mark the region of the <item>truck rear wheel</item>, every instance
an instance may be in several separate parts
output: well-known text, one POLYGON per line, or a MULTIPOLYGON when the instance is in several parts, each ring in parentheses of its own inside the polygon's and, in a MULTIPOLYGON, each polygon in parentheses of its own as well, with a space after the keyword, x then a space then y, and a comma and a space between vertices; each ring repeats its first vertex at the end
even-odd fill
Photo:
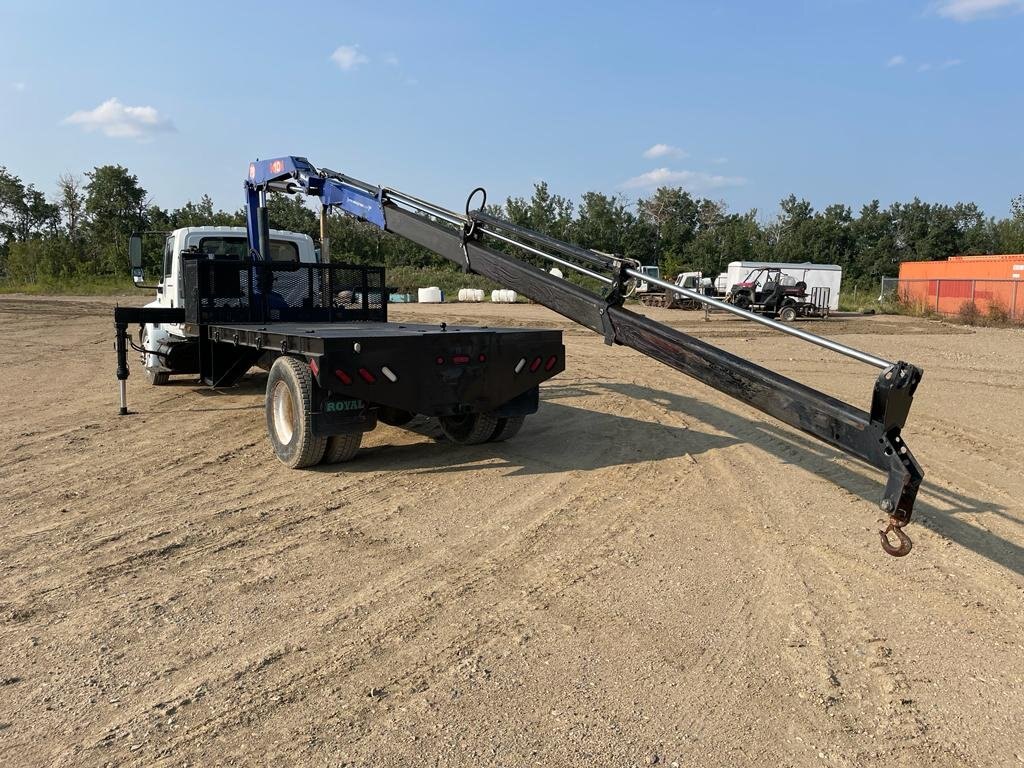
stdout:
POLYGON ((268 434, 275 453, 279 460, 290 468, 301 468, 317 464, 324 456, 327 438, 313 434, 311 416, 313 396, 313 381, 308 366, 295 358, 279 357, 274 363, 268 376, 265 405, 268 434))
POLYGON ((493 442, 499 442, 507 440, 515 436, 521 428, 525 420, 526 416, 516 416, 512 417, 499 418, 497 426, 489 440, 493 442))
POLYGON ((440 424, 443 432, 448 439, 456 443, 470 445, 480 444, 490 440, 499 424, 499 418, 489 413, 483 414, 469 414, 454 416, 440 416, 440 424))
POLYGON ((351 433, 331 436, 327 440, 326 447, 322 461, 323 464, 331 464, 348 462, 356 456, 361 444, 362 432, 351 433))

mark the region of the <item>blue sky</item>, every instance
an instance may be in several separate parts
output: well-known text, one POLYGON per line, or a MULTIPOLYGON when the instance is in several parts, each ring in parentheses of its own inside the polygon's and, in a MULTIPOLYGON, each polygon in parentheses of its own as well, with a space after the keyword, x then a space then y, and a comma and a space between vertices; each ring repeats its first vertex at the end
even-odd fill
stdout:
POLYGON ((241 182, 250 158, 301 153, 317 164, 457 207, 475 185, 487 186, 492 201, 529 192, 537 179, 574 198, 588 189, 623 194, 634 200, 662 182, 726 201, 732 210, 760 209, 763 216, 774 214, 779 199, 793 192, 820 207, 839 200, 857 206, 869 200, 974 200, 991 215, 1006 216, 1011 197, 1024 192, 1024 79, 1019 59, 1024 39, 1024 0, 805 0, 801 2, 503 2, 133 3, 0 0, 0 94, 0 164, 51 194, 62 171, 81 172, 101 163, 122 163, 137 173, 155 203, 171 208, 209 191, 218 206, 234 209, 242 203, 241 182))

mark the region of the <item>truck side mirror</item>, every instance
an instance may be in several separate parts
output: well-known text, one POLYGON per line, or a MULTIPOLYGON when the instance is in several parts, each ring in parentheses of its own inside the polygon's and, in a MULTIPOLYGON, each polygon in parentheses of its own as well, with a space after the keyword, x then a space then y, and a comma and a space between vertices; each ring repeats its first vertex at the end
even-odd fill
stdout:
POLYGON ((129 258, 131 269, 133 282, 137 285, 141 285, 144 280, 144 274, 142 266, 142 237, 138 234, 132 234, 129 239, 129 258))

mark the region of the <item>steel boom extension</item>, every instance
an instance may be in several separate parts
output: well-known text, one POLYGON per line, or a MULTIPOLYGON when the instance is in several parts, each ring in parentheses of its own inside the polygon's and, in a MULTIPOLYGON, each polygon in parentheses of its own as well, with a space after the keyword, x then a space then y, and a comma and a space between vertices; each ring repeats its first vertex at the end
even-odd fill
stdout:
POLYGON ((887 473, 887 482, 879 508, 889 516, 889 526, 880 533, 884 551, 897 556, 908 554, 913 544, 902 529, 910 520, 923 473, 900 435, 923 371, 907 362, 891 362, 664 281, 652 280, 661 287, 763 324, 881 369, 874 386, 870 412, 863 410, 622 307, 629 279, 652 279, 638 272, 636 262, 583 249, 484 213, 486 193, 477 211, 469 207, 479 188, 469 196, 464 215, 390 189, 377 187, 326 169, 317 169, 302 157, 286 157, 251 164, 247 183, 251 242, 266 242, 264 210, 267 190, 317 195, 323 202, 409 240, 465 268, 511 289, 604 336, 607 343, 629 346, 887 473), (578 272, 607 287, 605 294, 587 290, 490 245, 503 244, 578 272), (886 535, 895 531, 900 544, 893 546, 886 535))

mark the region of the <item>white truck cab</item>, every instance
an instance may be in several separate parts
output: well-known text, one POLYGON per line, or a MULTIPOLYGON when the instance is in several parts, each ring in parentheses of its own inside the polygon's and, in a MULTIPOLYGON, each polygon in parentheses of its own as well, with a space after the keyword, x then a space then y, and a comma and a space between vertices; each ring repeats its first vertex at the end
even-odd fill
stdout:
MULTIPOLYGON (((181 307, 184 301, 181 252, 195 250, 219 256, 243 259, 248 257, 247 233, 245 227, 188 227, 175 230, 166 236, 162 253, 161 274, 156 284, 156 298, 144 306, 149 307, 181 307)), ((190 366, 176 367, 173 363, 190 358, 183 346, 193 347, 195 336, 189 333, 183 324, 147 324, 142 327, 140 343, 144 348, 161 354, 143 354, 143 362, 147 377, 153 384, 165 384, 171 374, 176 372, 191 373, 190 366)), ((316 263, 319 255, 310 236, 299 233, 270 229, 270 252, 273 261, 316 263)), ((141 281, 141 275, 136 276, 137 283, 141 281)))
MULTIPOLYGON (((638 271, 647 276, 656 279, 661 279, 661 274, 660 267, 655 265, 644 265, 639 267, 638 271)), ((637 281, 636 288, 636 292, 641 294, 656 290, 645 280, 637 281)))

